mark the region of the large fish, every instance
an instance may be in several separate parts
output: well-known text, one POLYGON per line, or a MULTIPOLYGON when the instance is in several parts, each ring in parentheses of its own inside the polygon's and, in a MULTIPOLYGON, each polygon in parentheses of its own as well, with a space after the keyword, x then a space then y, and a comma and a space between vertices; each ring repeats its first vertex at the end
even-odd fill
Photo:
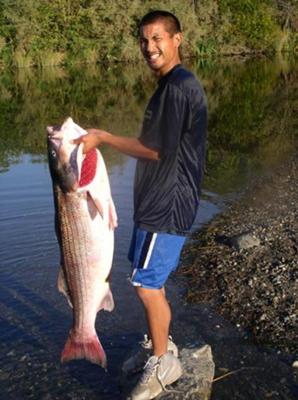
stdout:
POLYGON ((73 324, 61 356, 62 363, 73 359, 85 358, 106 368, 106 356, 97 335, 95 328, 95 323, 97 312, 102 309, 110 311, 115 307, 109 283, 109 276, 112 264, 114 241, 114 229, 117 225, 117 218, 113 201, 111 195, 109 181, 103 158, 97 149, 91 150, 84 156, 82 149, 83 145, 74 145, 71 140, 88 133, 68 118, 61 127, 48 127, 48 156, 50 172, 52 177, 55 209, 55 226, 61 254, 61 266, 58 277, 58 288, 66 297, 73 310, 73 324))

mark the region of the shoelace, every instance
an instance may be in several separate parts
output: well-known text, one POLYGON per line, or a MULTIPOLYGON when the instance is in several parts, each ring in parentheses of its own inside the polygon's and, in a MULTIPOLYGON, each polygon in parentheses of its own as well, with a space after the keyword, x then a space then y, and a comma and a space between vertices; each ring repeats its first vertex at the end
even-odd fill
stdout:
POLYGON ((144 337, 143 341, 139 342, 143 348, 148 349, 152 348, 152 343, 147 334, 145 334, 144 337))
MULTIPOLYGON (((153 356, 154 357, 150 357, 146 364, 144 368, 144 372, 141 378, 141 383, 146 384, 155 372, 160 364, 160 360, 153 356)), ((165 385, 160 377, 158 373, 156 373, 156 375, 157 379, 161 386, 163 390, 163 391, 168 391, 165 386, 165 385)))
MULTIPOLYGON (((157 360, 155 356, 151 356, 148 360, 144 367, 144 371, 141 377, 141 382, 142 384, 146 384, 155 372, 160 364, 160 360, 158 358, 157 360)), ((170 390, 165 387, 165 386, 157 371, 156 375, 157 379, 163 390, 163 391, 167 392, 178 393, 183 393, 180 391, 172 389, 170 390)))
POLYGON ((161 386, 164 392, 171 393, 175 393, 179 394, 180 393, 184 393, 180 390, 172 389, 167 389, 165 386, 165 385, 162 380, 159 376, 157 372, 157 379, 161 386))
POLYGON ((160 363, 158 359, 155 359, 157 358, 153 356, 151 357, 150 357, 144 367, 144 371, 141 377, 141 383, 146 384, 154 373, 155 373, 160 363))

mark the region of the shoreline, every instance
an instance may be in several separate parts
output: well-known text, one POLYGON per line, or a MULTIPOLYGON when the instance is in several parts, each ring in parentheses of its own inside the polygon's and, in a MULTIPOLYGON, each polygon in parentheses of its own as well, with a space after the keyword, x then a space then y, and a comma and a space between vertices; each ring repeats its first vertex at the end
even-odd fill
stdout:
POLYGON ((240 329, 248 330, 255 342, 269 348, 287 353, 293 360, 298 351, 296 334, 298 301, 297 296, 298 262, 298 244, 296 234, 298 227, 298 214, 297 210, 298 198, 298 156, 294 155, 290 159, 254 180, 219 214, 201 229, 193 234, 190 241, 183 253, 181 266, 177 274, 187 278, 187 286, 186 301, 192 303, 207 303, 218 313, 232 322, 240 329))

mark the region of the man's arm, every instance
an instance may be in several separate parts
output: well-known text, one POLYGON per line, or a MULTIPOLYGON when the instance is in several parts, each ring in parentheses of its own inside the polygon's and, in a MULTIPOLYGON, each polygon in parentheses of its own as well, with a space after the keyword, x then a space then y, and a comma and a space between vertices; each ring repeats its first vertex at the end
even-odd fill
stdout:
POLYGON ((86 153, 90 150, 102 144, 107 144, 116 149, 120 152, 136 158, 144 158, 152 160, 160 160, 159 152, 145 146, 141 143, 139 139, 135 138, 130 138, 114 135, 108 132, 102 130, 96 129, 87 129, 88 133, 73 141, 75 144, 84 143, 84 153, 86 153))

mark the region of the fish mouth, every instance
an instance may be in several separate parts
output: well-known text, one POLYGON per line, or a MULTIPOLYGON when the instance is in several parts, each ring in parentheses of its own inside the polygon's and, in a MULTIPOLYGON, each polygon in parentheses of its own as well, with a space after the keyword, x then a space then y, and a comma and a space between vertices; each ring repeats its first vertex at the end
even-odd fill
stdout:
POLYGON ((60 130, 60 127, 53 126, 49 126, 46 128, 48 139, 56 149, 59 148, 60 145, 63 138, 63 134, 60 130))

